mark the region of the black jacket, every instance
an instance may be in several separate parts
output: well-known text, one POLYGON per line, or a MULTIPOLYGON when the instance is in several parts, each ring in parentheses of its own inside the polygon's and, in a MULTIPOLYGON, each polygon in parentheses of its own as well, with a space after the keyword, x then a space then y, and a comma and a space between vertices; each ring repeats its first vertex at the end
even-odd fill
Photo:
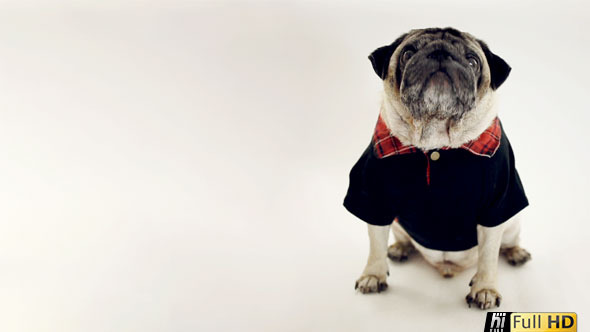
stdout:
POLYGON ((350 172, 350 185, 343 205, 353 214, 367 223, 375 225, 389 225, 396 218, 413 239, 426 248, 448 251, 465 250, 477 245, 476 224, 489 227, 496 226, 506 221, 528 205, 528 201, 515 166, 513 151, 498 119, 498 145, 491 155, 483 155, 467 149, 441 149, 434 151, 424 151, 414 148, 411 153, 395 154, 379 158, 382 154, 377 150, 376 136, 350 172))

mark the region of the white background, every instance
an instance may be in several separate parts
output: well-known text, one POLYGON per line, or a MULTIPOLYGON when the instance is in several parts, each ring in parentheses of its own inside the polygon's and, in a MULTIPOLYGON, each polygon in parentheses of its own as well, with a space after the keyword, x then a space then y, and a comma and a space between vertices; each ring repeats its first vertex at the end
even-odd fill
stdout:
POLYGON ((366 226, 342 207, 350 169, 368 143, 378 114, 381 82, 372 69, 367 54, 414 27, 453 26, 483 39, 514 68, 501 90, 500 114, 517 157, 517 165, 531 204, 524 212, 523 245, 533 254, 533 261, 518 269, 500 261, 498 284, 504 311, 577 311, 582 331, 590 313, 588 252, 589 210, 589 93, 590 15, 587 3, 564 1, 475 1, 385 1, 381 2, 228 2, 52 1, 0 3, 0 303, 0 331, 404 331, 482 330, 486 313, 468 308, 464 301, 473 268, 447 281, 417 256, 404 264, 392 264, 387 293, 363 296, 352 289, 369 253, 366 226))

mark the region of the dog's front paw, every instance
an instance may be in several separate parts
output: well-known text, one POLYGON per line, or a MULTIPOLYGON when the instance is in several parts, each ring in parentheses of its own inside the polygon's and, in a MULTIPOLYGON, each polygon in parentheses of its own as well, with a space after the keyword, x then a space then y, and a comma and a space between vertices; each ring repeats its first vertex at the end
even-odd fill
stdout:
POLYGON ((383 275, 379 276, 375 275, 363 275, 355 282, 355 289, 359 290, 360 292, 364 294, 377 292, 378 293, 386 290, 388 286, 386 279, 387 275, 383 275))
POLYGON ((483 310, 489 309, 494 306, 498 307, 500 306, 501 298, 500 294, 493 288, 486 288, 477 290, 475 287, 472 287, 471 291, 466 297, 466 301, 470 308, 473 303, 479 308, 483 310))
POLYGON ((510 248, 501 248, 501 254, 506 257, 506 258, 511 265, 516 266, 522 265, 531 259, 531 254, 526 250, 518 246, 510 248))

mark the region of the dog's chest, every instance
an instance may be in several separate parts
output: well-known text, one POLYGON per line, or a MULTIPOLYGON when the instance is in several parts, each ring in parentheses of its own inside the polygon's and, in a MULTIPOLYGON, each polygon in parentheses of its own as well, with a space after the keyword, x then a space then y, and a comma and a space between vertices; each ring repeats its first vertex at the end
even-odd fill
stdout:
POLYGON ((373 175, 375 183, 379 187, 382 202, 393 207, 400 222, 419 243, 434 243, 433 237, 436 241, 445 242, 445 247, 452 251, 467 248, 475 243, 475 223, 489 199, 486 195, 494 185, 493 179, 489 176, 488 163, 489 159, 476 156, 467 151, 458 149, 423 152, 397 156, 376 161, 381 166, 376 168, 379 172, 373 175))
MULTIPOLYGON (((390 198, 394 202, 403 202, 410 206, 438 207, 440 209, 451 210, 465 205, 465 201, 475 204, 482 199, 481 194, 486 191, 484 187, 494 185, 488 175, 488 163, 480 157, 475 156, 464 150, 454 149, 452 150, 439 150, 402 155, 374 161, 380 165, 375 168, 378 174, 372 174, 374 184, 381 187, 381 191, 383 195, 390 198)), ((439 210, 438 213, 449 213, 449 211, 443 211, 439 210)))

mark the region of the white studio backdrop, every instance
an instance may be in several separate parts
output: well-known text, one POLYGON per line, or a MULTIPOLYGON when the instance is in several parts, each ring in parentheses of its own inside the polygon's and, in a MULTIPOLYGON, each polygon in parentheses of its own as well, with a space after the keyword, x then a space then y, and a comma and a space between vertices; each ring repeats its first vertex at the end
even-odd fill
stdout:
POLYGON ((501 261, 498 279, 503 311, 577 311, 581 329, 590 310, 588 254, 589 210, 589 106, 590 6, 582 1, 430 1, 212 2, 166 1, 9 1, 0 2, 0 273, 0 331, 348 331, 393 330, 442 331, 483 329, 486 313, 467 307, 464 301, 473 268, 447 281, 417 256, 404 264, 391 264, 388 292, 364 297, 352 289, 369 253, 366 226, 341 207, 350 169, 368 143, 379 111, 380 83, 366 56, 412 28, 452 26, 481 38, 514 69, 500 90, 500 115, 516 154, 517 165, 531 204, 523 213, 523 245, 533 254, 533 261, 518 269, 501 261))

